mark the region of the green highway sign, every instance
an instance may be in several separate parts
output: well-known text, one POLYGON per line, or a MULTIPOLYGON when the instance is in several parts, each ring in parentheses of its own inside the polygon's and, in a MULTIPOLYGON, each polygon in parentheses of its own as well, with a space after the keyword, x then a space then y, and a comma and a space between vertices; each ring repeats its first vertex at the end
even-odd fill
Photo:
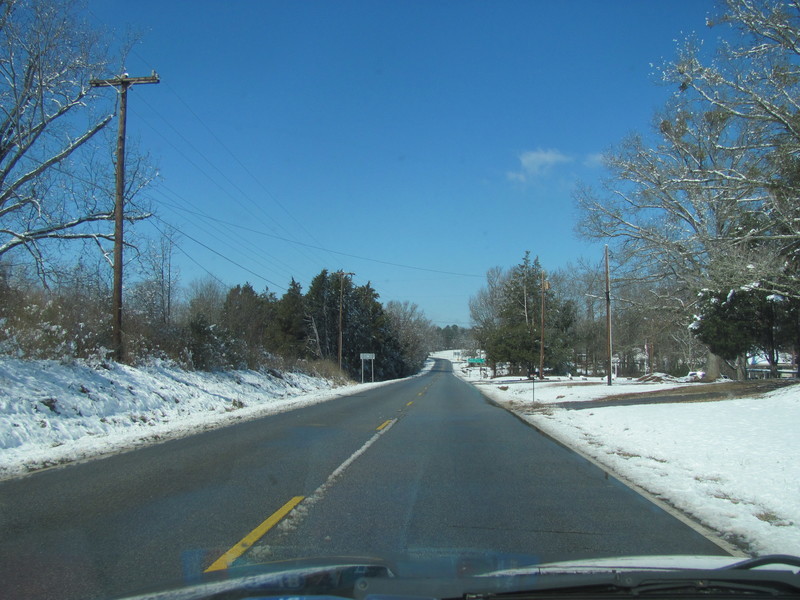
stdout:
POLYGON ((474 364, 485 364, 485 359, 481 358, 469 358, 467 363, 474 364))

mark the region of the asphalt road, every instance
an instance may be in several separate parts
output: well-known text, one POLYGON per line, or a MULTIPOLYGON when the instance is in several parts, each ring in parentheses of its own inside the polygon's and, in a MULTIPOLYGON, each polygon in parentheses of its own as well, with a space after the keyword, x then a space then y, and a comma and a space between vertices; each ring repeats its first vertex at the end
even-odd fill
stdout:
POLYGON ((537 561, 639 554, 725 554, 719 547, 580 457, 485 400, 475 388, 455 378, 447 361, 439 361, 429 374, 316 405, 83 464, 45 471, 0 485, 0 598, 94 598, 118 596, 164 581, 194 579, 205 569, 299 556, 372 555, 401 561, 407 557, 456 556, 456 561, 497 560, 501 566, 510 555, 537 561))

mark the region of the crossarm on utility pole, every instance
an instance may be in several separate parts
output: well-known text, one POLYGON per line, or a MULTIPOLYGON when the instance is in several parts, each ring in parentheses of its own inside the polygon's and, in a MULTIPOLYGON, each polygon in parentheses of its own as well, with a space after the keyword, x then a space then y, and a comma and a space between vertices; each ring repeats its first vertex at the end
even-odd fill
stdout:
POLYGON ((160 80, 158 75, 154 70, 150 76, 140 77, 128 77, 126 74, 118 77, 106 79, 94 79, 90 80, 90 85, 93 87, 98 87, 109 86, 113 87, 128 86, 136 84, 160 83, 160 80))

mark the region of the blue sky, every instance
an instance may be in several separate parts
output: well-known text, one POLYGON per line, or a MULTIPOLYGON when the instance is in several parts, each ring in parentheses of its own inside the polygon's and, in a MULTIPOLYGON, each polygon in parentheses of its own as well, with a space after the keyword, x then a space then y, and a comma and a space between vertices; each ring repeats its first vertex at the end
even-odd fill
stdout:
POLYGON ((89 0, 90 21, 122 33, 130 29, 141 35, 125 66, 132 77, 158 71, 161 84, 134 87, 129 94, 128 134, 158 164, 161 180, 148 194, 162 219, 180 230, 178 261, 183 285, 210 273, 230 286, 248 281, 259 291, 266 286, 280 296, 292 276, 305 288, 321 269, 354 271, 356 285, 370 281, 382 299, 415 302, 434 323, 469 325, 468 299, 483 285, 488 268, 514 266, 528 249, 551 271, 583 257, 599 261, 602 247, 577 239, 573 229, 578 216, 570 194, 579 180, 591 184, 605 174, 596 157, 632 131, 644 131, 672 90, 659 85, 652 66, 674 56, 676 41, 693 32, 709 40, 717 33, 703 24, 715 3, 703 0, 509 1, 209 1, 89 0))

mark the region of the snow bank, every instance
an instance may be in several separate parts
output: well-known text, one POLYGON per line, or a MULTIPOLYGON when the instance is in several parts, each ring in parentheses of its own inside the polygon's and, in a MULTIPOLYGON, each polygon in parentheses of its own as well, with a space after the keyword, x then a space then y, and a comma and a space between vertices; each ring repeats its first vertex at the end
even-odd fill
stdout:
POLYGON ((800 384, 782 388, 760 397, 715 401, 581 408, 577 403, 566 409, 557 403, 592 401, 615 394, 677 388, 686 385, 681 383, 646 383, 618 379, 610 389, 599 380, 569 380, 537 382, 534 392, 530 382, 512 378, 488 381, 479 379, 478 370, 466 369, 464 363, 454 363, 454 370, 495 401, 513 411, 553 437, 578 450, 719 533, 724 538, 753 554, 778 553, 800 555, 800 462, 797 457, 800 422, 800 384))

